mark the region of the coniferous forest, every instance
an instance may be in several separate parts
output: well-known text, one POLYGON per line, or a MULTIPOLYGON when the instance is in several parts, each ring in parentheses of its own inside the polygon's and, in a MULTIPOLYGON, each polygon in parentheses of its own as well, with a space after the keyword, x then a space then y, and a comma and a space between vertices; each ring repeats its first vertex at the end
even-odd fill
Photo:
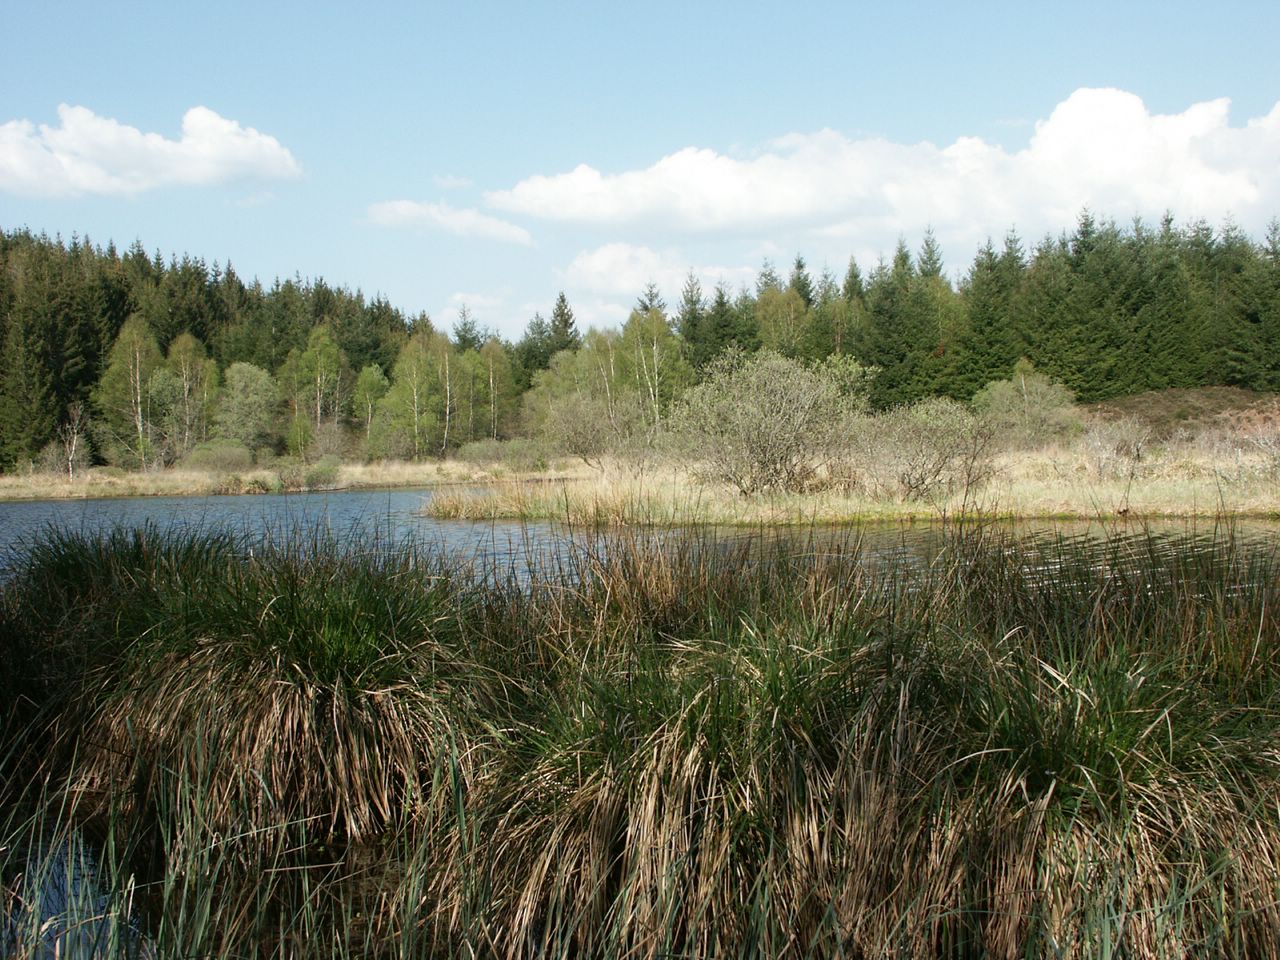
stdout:
POLYGON ((140 242, 125 250, 18 230, 0 231, 0 463, 7 471, 32 463, 70 433, 83 434, 85 457, 134 469, 178 463, 211 439, 304 457, 325 451, 380 459, 443 456, 466 443, 556 429, 554 398, 593 378, 603 381, 613 417, 617 395, 633 396, 634 417, 658 422, 665 408, 726 350, 768 350, 809 363, 845 355, 876 371, 869 386, 871 406, 880 410, 938 395, 965 400, 1025 359, 1087 403, 1161 388, 1221 385, 1280 390, 1280 225, 1273 221, 1263 238, 1204 222, 1119 225, 1084 212, 1070 231, 1032 244, 1013 233, 983 247, 964 271, 949 271, 931 232, 913 249, 904 238, 888 259, 817 272, 798 255, 790 268, 764 263, 753 289, 703 288, 691 273, 674 304, 650 284, 620 331, 580 331, 564 294, 513 343, 482 329, 466 311, 452 329, 322 279, 244 280, 229 264, 147 253, 140 242))

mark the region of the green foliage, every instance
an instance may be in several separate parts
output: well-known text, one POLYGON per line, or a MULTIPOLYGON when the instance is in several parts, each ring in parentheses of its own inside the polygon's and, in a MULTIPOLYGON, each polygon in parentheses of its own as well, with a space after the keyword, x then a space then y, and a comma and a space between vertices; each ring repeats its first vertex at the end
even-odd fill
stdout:
POLYGON ((387 392, 390 384, 381 367, 376 364, 369 364, 361 370, 356 380, 352 398, 357 417, 364 425, 366 441, 371 431, 374 415, 378 403, 387 392))
POLYGON ((216 428, 221 437, 238 442, 252 449, 268 444, 274 436, 278 403, 276 385, 268 372, 250 364, 237 362, 227 369, 225 387, 214 417, 216 428))
POLYGON ((197 444, 181 462, 185 468, 224 472, 248 471, 253 465, 253 451, 241 441, 216 439, 197 444))
POLYGON ((854 378, 846 365, 838 379, 830 368, 811 369, 775 353, 763 351, 749 357, 736 353, 726 355, 713 366, 708 377, 685 394, 672 420, 672 429, 687 451, 692 464, 712 479, 729 484, 745 496, 772 489, 797 490, 802 488, 839 445, 845 419, 866 398, 841 392, 854 378))
MULTIPOLYGON (((479 437, 510 437, 520 430, 521 396, 560 351, 579 351, 585 342, 564 293, 558 295, 548 321, 536 314, 515 346, 487 338, 468 313, 448 339, 423 315, 411 319, 388 303, 317 280, 283 279, 266 285, 243 282, 234 269, 187 256, 150 255, 139 243, 122 252, 74 236, 69 243, 19 230, 0 233, 0 468, 27 464, 59 436, 74 404, 94 407, 93 456, 135 466, 171 462, 208 437, 222 377, 234 363, 248 363, 276 376, 292 417, 302 413, 329 450, 346 449, 345 432, 364 433, 371 452, 405 455, 445 454, 479 437), (429 425, 379 413, 379 384, 366 380, 356 405, 357 372, 373 366, 389 376, 411 334, 435 335, 429 425), (135 338, 140 329, 165 358, 147 348, 141 377, 130 376, 119 337, 135 338)), ((1086 403, 1155 390, 1227 385, 1259 390, 1280 390, 1280 227, 1257 242, 1232 225, 1176 224, 1168 215, 1153 229, 1137 221, 1125 229, 1085 211, 1072 230, 1025 253, 1017 235, 981 249, 956 290, 947 279, 939 245, 929 231, 914 256, 905 240, 867 276, 851 258, 842 282, 825 272, 815 283, 800 255, 786 279, 765 262, 753 290, 719 287, 708 296, 691 276, 664 334, 690 368, 661 358, 657 370, 633 348, 639 339, 630 320, 620 382, 633 381, 647 404, 643 420, 651 433, 669 404, 729 348, 770 350, 811 363, 845 353, 881 370, 870 395, 875 408, 888 409, 939 394, 966 401, 991 381, 1007 380, 1022 357, 1086 403)), ((653 284, 639 296, 637 316, 667 315, 653 284)))
MULTIPOLYGON (((153 461, 155 454, 153 413, 166 411, 153 411, 149 386, 152 376, 161 366, 163 359, 153 334, 141 315, 135 313, 124 324, 110 351, 106 368, 93 394, 94 403, 99 412, 111 448, 116 452, 112 462, 145 468, 153 461)), ((162 404, 172 399, 173 392, 167 384, 161 386, 162 404)))
POLYGON ((436 354, 439 334, 415 333, 403 346, 396 361, 390 388, 378 403, 368 442, 369 454, 374 457, 399 456, 419 459, 432 448, 439 419, 437 411, 441 390, 436 354))
POLYGON ((1064 437, 1081 429, 1082 425, 1071 391, 1036 370, 1030 362, 1021 360, 1015 366, 1011 379, 991 382, 974 396, 973 405, 988 421, 1000 442, 1019 448, 1042 445, 1064 437))

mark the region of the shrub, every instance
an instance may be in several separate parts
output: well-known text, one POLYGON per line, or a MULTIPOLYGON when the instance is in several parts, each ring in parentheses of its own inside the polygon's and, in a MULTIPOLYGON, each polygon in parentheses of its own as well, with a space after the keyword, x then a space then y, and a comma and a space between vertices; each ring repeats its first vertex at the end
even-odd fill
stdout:
POLYGON ((339 468, 341 464, 339 458, 333 455, 326 455, 315 464, 306 469, 303 476, 303 486, 308 490, 332 488, 337 484, 339 468))
POLYGON ((974 396, 973 405, 990 423, 998 439, 1006 445, 1022 448, 1039 446, 1080 430, 1081 422, 1072 391, 1035 370, 1030 362, 1023 360, 1017 364, 1010 379, 990 382, 974 396))
POLYGON ((1084 438, 1084 447, 1090 468, 1099 479, 1126 479, 1131 481, 1137 474, 1140 464, 1146 455, 1151 438, 1151 430, 1147 425, 1133 417, 1127 416, 1114 420, 1093 422, 1086 431, 1084 438))
POLYGON ((902 407, 862 421, 855 432, 855 445, 860 456, 861 468, 874 487, 909 501, 935 500, 960 492, 965 499, 990 477, 993 429, 990 423, 960 403, 946 398, 930 398, 908 407, 902 407))
POLYGON ((503 440, 486 438, 462 444, 456 455, 458 460, 472 465, 491 467, 499 464, 517 472, 531 472, 546 468, 546 453, 542 445, 534 440, 526 438, 514 438, 503 440))
POLYGON ((715 363, 706 379, 687 393, 671 419, 674 438, 704 477, 728 483, 745 496, 769 489, 801 490, 821 465, 828 461, 844 436, 842 425, 865 398, 841 391, 841 381, 826 369, 811 369, 773 352, 763 351, 748 358, 739 353, 728 353, 715 363))
POLYGON ((224 472, 244 471, 250 469, 253 463, 253 455, 251 450, 241 442, 233 440, 213 440, 196 445, 183 461, 183 466, 194 469, 224 472))

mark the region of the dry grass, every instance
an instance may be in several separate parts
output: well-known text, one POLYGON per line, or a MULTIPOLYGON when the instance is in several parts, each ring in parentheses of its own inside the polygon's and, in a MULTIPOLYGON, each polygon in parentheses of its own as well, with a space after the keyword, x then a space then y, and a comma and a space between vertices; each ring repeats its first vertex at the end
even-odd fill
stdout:
POLYGON ((860 490, 821 486, 803 493, 769 493, 745 498, 727 486, 701 483, 679 466, 651 467, 639 473, 618 462, 553 483, 506 480, 435 493, 424 509, 436 518, 491 519, 561 519, 578 525, 641 524, 778 525, 835 524, 859 521, 925 519, 966 514, 1024 518, 1169 517, 1208 517, 1226 514, 1243 517, 1280 516, 1280 485, 1271 459, 1262 453, 1236 447, 1229 455, 1186 445, 1149 451, 1130 473, 1126 464, 1103 472, 1079 445, 1003 454, 995 458, 991 479, 978 489, 915 502, 860 490))
MULTIPOLYGON (((269 493, 306 488, 307 467, 293 464, 287 468, 267 467, 236 473, 176 468, 143 472, 129 472, 108 468, 93 468, 71 481, 63 474, 38 472, 0 475, 0 500, 73 499, 157 496, 202 496, 269 493)), ((423 488, 471 483, 487 483, 514 476, 499 466, 485 467, 454 461, 431 461, 417 462, 389 461, 372 463, 349 463, 338 466, 335 479, 323 482, 323 489, 423 488)), ((578 477, 587 474, 586 466, 558 462, 535 476, 546 479, 578 477)))
POLYGON ((170 470, 143 472, 127 472, 95 467, 72 482, 64 474, 40 473, 0 475, 0 500, 63 499, 152 496, 209 496, 223 493, 264 492, 274 489, 278 482, 277 474, 267 470, 253 470, 240 475, 231 475, 200 470, 170 470))

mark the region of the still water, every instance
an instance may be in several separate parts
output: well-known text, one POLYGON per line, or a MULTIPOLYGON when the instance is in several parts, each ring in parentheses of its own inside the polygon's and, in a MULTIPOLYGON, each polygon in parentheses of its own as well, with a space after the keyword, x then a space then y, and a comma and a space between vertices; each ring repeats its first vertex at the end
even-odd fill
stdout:
POLYGON ((118 527, 137 527, 148 523, 161 530, 180 529, 229 531, 250 539, 286 539, 319 531, 356 550, 373 539, 385 544, 411 540, 435 550, 478 561, 523 560, 528 554, 556 546, 565 537, 549 523, 437 521, 420 513, 431 492, 422 490, 377 490, 201 497, 154 497, 32 501, 0 503, 0 570, 10 569, 30 541, 50 529, 94 534, 118 527))
MULTIPOLYGON (((157 497, 32 501, 0 503, 0 573, 11 569, 29 543, 49 529, 89 533, 149 524, 159 529, 226 530, 253 540, 281 540, 320 532, 356 550, 375 542, 385 545, 410 540, 422 547, 491 568, 522 568, 560 558, 576 548, 598 541, 593 533, 549 522, 435 520, 421 512, 432 491, 412 489, 198 497, 157 497)), ((1202 520, 1120 524, 1076 521, 1004 524, 1002 529, 1024 543, 1044 545, 1049 553, 1069 543, 1078 547, 1103 544, 1110 559, 1128 549, 1149 557, 1152 551, 1182 554, 1219 548, 1226 536, 1251 553, 1274 551, 1280 543, 1280 522, 1242 521, 1229 525, 1202 520)), ((916 564, 932 562, 947 547, 943 529, 938 523, 882 523, 860 527, 702 530, 698 534, 722 543, 749 540, 783 541, 798 551, 821 551, 833 545, 857 541, 866 555, 916 564)), ((653 534, 660 538, 679 532, 667 531, 653 534)))

